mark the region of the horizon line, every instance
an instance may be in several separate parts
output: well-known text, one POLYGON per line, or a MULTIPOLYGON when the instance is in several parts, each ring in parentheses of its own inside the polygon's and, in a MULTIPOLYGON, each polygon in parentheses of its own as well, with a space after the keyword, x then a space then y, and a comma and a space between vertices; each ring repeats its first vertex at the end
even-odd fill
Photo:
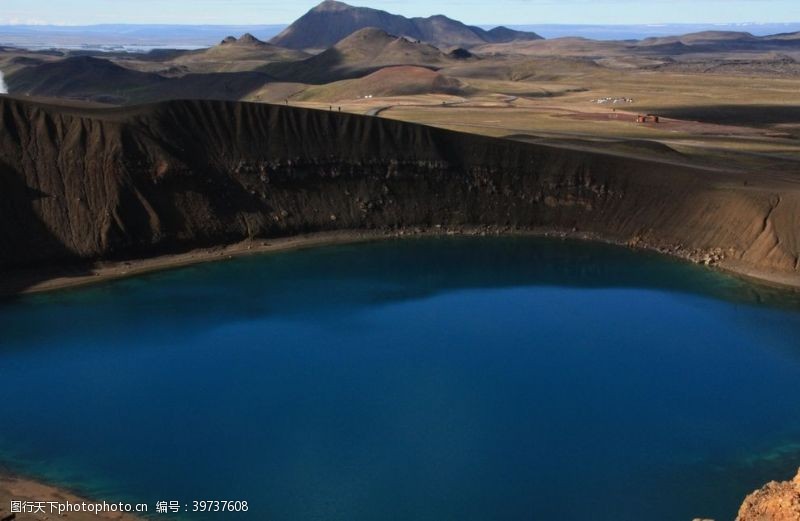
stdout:
MULTIPOLYGON (((477 26, 578 26, 611 27, 628 27, 632 26, 645 27, 662 27, 686 25, 725 26, 789 25, 800 25, 800 20, 795 21, 769 22, 668 22, 616 23, 612 24, 592 23, 557 22, 538 23, 534 22, 524 23, 473 23, 461 22, 466 25, 477 26)), ((0 23, 0 27, 39 28, 101 27, 106 26, 157 26, 168 27, 172 26, 189 27, 270 27, 291 25, 295 21, 290 22, 258 23, 232 23, 224 24, 202 23, 154 23, 120 22, 89 23, 85 24, 75 23, 0 23)))

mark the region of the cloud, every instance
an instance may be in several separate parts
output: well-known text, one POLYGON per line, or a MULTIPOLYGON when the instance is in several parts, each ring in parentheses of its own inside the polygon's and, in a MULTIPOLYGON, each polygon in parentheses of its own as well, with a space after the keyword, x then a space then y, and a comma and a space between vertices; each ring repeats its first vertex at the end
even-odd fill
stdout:
POLYGON ((63 25, 58 23, 50 22, 46 20, 38 18, 30 18, 26 19, 17 17, 11 17, 4 19, 0 19, 0 23, 3 25, 18 26, 34 26, 57 25, 63 25))

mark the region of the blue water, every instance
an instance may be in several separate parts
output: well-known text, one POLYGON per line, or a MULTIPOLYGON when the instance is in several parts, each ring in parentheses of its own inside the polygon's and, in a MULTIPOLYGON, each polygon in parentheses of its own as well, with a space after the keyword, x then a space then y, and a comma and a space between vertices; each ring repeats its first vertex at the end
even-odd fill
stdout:
POLYGON ((800 312, 796 298, 670 259, 602 245, 532 239, 413 240, 333 247, 246 258, 150 275, 77 290, 0 301, 0 458, 12 469, 66 485, 92 497, 147 502, 204 499, 248 500, 248 514, 183 514, 185 519, 334 520, 688 520, 698 517, 732 520, 744 495, 769 480, 789 478, 800 465, 800 312))

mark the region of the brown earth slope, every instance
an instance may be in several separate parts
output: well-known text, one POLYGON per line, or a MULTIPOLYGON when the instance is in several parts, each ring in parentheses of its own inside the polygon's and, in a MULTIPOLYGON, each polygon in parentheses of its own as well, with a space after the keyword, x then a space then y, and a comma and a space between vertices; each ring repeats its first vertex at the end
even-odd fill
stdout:
POLYGON ((457 61, 430 45, 411 41, 399 36, 392 35, 378 28, 366 28, 352 34, 325 51, 308 59, 292 63, 275 63, 265 66, 263 70, 278 78, 291 81, 321 84, 364 76, 386 66, 411 65, 437 68, 457 61))
POLYGON ((254 71, 194 73, 175 77, 165 77, 155 73, 136 71, 116 64, 109 60, 84 56, 49 62, 22 69, 7 77, 10 92, 17 95, 60 98, 114 104, 125 104, 149 102, 185 97, 212 99, 239 99, 273 81, 269 75, 254 71))
POLYGON ((423 67, 409 66, 397 66, 384 68, 362 78, 341 81, 319 86, 312 86, 293 98, 294 102, 312 100, 327 101, 350 100, 370 96, 381 97, 404 96, 411 96, 435 93, 440 94, 460 95, 466 93, 465 85, 460 80, 443 75, 435 71, 423 67))
POLYGON ((602 238, 657 248, 797 284, 799 267, 800 197, 797 180, 766 176, 744 179, 736 174, 476 136, 378 118, 281 106, 213 101, 177 101, 119 109, 60 108, 0 97, 0 187, 4 203, 0 207, 0 266, 4 268, 62 265, 67 262, 139 256, 235 242, 243 239, 339 229, 388 229, 442 226, 495 225, 510 229, 578 230, 602 238))
POLYGON ((234 37, 227 37, 218 45, 205 49, 183 53, 164 64, 176 68, 180 71, 186 71, 195 73, 236 72, 252 71, 271 63, 297 61, 307 59, 309 55, 300 51, 282 48, 259 40, 250 34, 245 34, 238 39, 234 37))

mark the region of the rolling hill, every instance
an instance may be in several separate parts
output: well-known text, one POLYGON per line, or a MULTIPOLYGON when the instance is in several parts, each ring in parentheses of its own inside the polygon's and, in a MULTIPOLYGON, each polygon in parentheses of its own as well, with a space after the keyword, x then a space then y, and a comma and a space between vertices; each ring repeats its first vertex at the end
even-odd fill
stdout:
POLYGON ((386 66, 409 65, 437 68, 457 60, 430 45, 413 41, 389 34, 380 29, 370 27, 355 32, 324 52, 300 62, 272 64, 263 70, 282 80, 317 84, 364 76, 386 66))
POLYGON ((186 97, 201 99, 240 99, 273 79, 263 72, 250 71, 223 73, 187 74, 179 77, 169 78, 150 72, 143 72, 126 68, 108 60, 86 56, 79 56, 28 67, 9 75, 6 81, 12 94, 51 98, 60 98, 116 104, 126 104, 186 97))
POLYGON ((459 95, 464 93, 464 84, 459 80, 422 67, 410 66, 387 67, 361 78, 335 82, 325 85, 310 87, 293 100, 306 101, 312 100, 325 101, 335 101, 373 96, 378 97, 408 96, 428 94, 442 94, 459 95))
POLYGON ((326 0, 300 18, 270 41, 275 45, 295 49, 324 49, 333 45, 356 31, 369 27, 376 27, 390 33, 425 42, 440 47, 466 47, 491 43, 500 43, 518 40, 542 39, 535 33, 515 31, 501 26, 488 31, 478 27, 469 26, 441 15, 424 18, 408 18, 383 11, 364 7, 355 7, 333 0, 326 0))
POLYGON ((472 52, 484 56, 507 56, 516 55, 539 56, 579 56, 602 60, 620 56, 657 58, 708 55, 714 54, 717 59, 736 59, 749 58, 756 53, 785 52, 800 53, 800 36, 796 33, 760 37, 744 32, 722 31, 706 31, 666 37, 653 37, 640 40, 596 40, 574 37, 487 44, 471 48, 472 52))
POLYGON ((309 54, 297 50, 284 48, 261 41, 250 34, 246 33, 238 39, 231 36, 226 38, 217 45, 206 49, 185 53, 170 61, 170 64, 184 69, 191 72, 237 72, 254 70, 269 63, 296 61, 308 58, 309 54))
POLYGON ((35 96, 39 96, 115 102, 124 101, 131 90, 147 89, 159 86, 165 83, 167 79, 156 74, 131 70, 104 59, 87 56, 80 56, 26 67, 10 75, 6 79, 10 92, 35 96))

